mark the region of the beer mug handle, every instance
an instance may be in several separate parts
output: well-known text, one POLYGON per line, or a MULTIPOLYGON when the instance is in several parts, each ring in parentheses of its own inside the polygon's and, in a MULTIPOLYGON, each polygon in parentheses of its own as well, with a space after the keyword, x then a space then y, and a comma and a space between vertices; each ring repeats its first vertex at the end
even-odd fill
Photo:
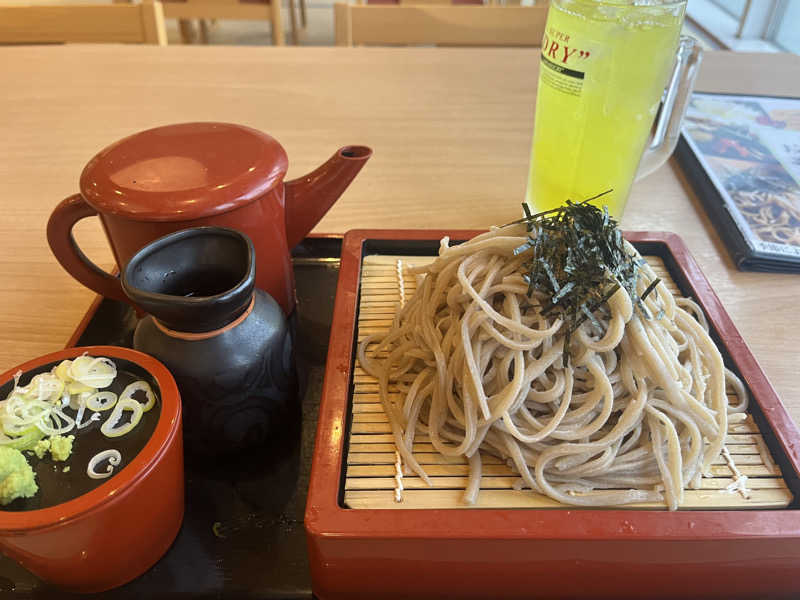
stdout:
POLYGON ((667 86, 665 90, 650 140, 640 162, 636 178, 638 180, 648 175, 660 167, 671 155, 677 144, 683 119, 688 107, 695 80, 702 56, 702 49, 698 41, 689 36, 681 36, 674 66, 667 86))

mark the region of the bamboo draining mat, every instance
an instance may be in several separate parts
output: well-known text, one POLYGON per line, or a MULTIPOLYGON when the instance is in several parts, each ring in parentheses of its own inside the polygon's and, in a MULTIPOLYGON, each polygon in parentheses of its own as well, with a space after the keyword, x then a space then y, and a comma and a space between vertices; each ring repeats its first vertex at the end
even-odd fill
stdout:
MULTIPOLYGON (((416 435, 413 453, 433 481, 432 487, 404 468, 402 501, 396 502, 396 454, 389 424, 380 402, 376 380, 364 372, 356 360, 354 375, 354 393, 352 405, 352 424, 348 444, 344 500, 345 506, 358 509, 431 509, 464 508, 461 498, 467 480, 468 468, 465 460, 446 458, 436 452, 425 435, 416 435)), ((738 471, 746 477, 747 499, 741 492, 726 490, 734 481, 734 474, 726 459, 721 456, 712 467, 713 478, 702 478, 701 490, 686 490, 682 509, 743 509, 784 508, 792 501, 792 497, 752 418, 748 415, 744 421, 730 422, 726 446, 738 471)), ((397 261, 401 259, 403 268, 424 265, 434 257, 371 255, 363 259, 358 326, 358 342, 367 335, 387 331, 401 300, 397 261)), ((475 508, 556 508, 564 505, 529 490, 514 490, 513 485, 519 478, 510 467, 497 458, 484 453, 481 489, 475 508)), ((646 257, 656 272, 677 295, 678 290, 660 258, 646 257)), ((412 297, 416 287, 416 278, 404 272, 402 293, 406 301, 412 297)), ((664 508, 664 504, 637 504, 626 508, 664 508)))

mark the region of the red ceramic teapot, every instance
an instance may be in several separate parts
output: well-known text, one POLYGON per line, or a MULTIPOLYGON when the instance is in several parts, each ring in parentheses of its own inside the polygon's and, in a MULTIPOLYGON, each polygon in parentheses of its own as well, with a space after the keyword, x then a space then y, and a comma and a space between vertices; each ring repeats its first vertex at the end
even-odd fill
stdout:
POLYGON ((337 151, 325 164, 301 178, 284 182, 288 161, 285 151, 273 137, 249 127, 222 123, 186 123, 151 129, 123 139, 99 152, 85 167, 80 178, 80 192, 58 204, 48 221, 47 236, 52 251, 63 267, 82 284, 107 297, 128 302, 118 278, 95 266, 78 247, 71 233, 75 224, 85 217, 98 215, 112 248, 119 269, 123 269, 134 253, 151 241, 178 230, 210 224, 239 230, 250 237, 256 249, 256 286, 272 295, 287 314, 295 308, 294 281, 289 250, 304 238, 332 206, 372 154, 370 147, 346 146, 337 151))

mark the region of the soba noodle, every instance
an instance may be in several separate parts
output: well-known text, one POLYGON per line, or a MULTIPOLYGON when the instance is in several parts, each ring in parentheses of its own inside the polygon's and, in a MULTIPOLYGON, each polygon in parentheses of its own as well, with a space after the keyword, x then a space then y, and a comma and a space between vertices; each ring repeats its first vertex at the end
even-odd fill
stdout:
MULTIPOLYGON (((568 365, 563 357, 565 327, 557 314, 541 315, 541 307, 547 303, 543 293, 535 291, 530 298, 523 266, 531 253, 513 253, 528 239, 524 226, 498 228, 452 248, 445 238, 433 264, 409 271, 423 276, 413 297, 399 311, 388 334, 366 338, 359 347, 360 364, 379 381, 381 400, 392 429, 396 447, 405 465, 430 484, 426 472, 413 456, 412 447, 416 433, 426 433, 436 451, 447 457, 466 456, 470 473, 463 500, 474 504, 480 490, 481 452, 495 455, 508 463, 520 476, 522 486, 568 505, 603 506, 662 501, 673 511, 682 503, 685 487, 696 486, 723 449, 728 413, 746 409, 745 389, 725 367, 720 354, 704 327, 701 310, 688 300, 676 300, 661 282, 637 310, 625 288, 620 288, 570 335, 568 365), (728 407, 726 381, 741 400, 736 407, 728 407), (390 394, 390 385, 398 388, 402 394, 390 394)), ((636 290, 639 297, 657 276, 643 259, 636 290)), ((625 249, 638 260, 642 257, 626 242, 625 249)))

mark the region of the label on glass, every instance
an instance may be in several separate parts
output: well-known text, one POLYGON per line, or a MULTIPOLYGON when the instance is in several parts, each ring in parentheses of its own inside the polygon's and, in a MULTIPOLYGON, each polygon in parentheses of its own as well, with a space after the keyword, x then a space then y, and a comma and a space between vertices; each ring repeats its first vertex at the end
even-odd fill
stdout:
POLYGON ((574 43, 570 35, 550 26, 544 33, 542 44, 540 82, 560 92, 574 96, 580 96, 583 89, 586 66, 591 55, 591 50, 578 48, 574 43))

